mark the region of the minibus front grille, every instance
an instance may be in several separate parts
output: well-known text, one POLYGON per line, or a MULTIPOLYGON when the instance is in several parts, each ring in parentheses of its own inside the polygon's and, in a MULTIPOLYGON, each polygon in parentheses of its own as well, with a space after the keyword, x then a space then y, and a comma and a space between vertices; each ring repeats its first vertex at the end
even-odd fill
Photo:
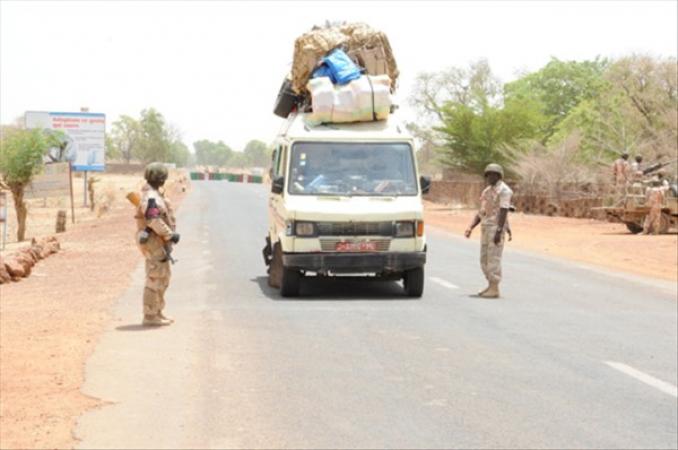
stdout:
POLYGON ((393 222, 317 222, 317 236, 393 236, 393 222))

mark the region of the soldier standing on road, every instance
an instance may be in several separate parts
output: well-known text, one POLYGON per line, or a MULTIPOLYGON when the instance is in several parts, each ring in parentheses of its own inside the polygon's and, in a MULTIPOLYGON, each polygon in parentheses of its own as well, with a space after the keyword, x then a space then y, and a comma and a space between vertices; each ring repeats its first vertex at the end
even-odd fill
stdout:
POLYGON ((165 304, 164 294, 169 284, 171 274, 170 265, 170 260, 171 245, 179 242, 179 235, 176 231, 175 218, 170 204, 160 189, 166 181, 168 176, 167 168, 161 163, 151 163, 146 168, 144 177, 148 183, 141 190, 141 200, 135 216, 137 224, 137 237, 141 251, 145 258, 146 280, 143 296, 143 326, 153 326, 168 325, 174 321, 162 315, 165 304))
POLYGON ((484 171, 485 180, 488 185, 482 192, 480 200, 480 209, 465 232, 466 239, 470 237, 474 228, 481 223, 481 251, 480 260, 482 270, 488 282, 488 287, 478 293, 478 296, 485 298, 496 298, 500 297, 499 286, 502 277, 501 262, 508 214, 511 203, 512 191, 503 181, 503 168, 497 164, 489 164, 484 171))

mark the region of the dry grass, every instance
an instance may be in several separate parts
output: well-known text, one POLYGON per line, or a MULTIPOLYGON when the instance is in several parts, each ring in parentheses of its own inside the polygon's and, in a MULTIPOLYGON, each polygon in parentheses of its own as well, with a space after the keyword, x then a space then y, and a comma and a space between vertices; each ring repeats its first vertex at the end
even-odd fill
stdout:
POLYGON ((570 189, 574 186, 597 186, 609 183, 610 177, 605 175, 609 172, 597 167, 593 167, 589 164, 582 162, 578 156, 580 145, 580 136, 574 133, 562 143, 554 148, 548 149, 536 142, 529 151, 516 157, 516 162, 514 170, 520 178, 521 193, 528 194, 542 193, 552 197, 559 197, 563 190, 570 189))

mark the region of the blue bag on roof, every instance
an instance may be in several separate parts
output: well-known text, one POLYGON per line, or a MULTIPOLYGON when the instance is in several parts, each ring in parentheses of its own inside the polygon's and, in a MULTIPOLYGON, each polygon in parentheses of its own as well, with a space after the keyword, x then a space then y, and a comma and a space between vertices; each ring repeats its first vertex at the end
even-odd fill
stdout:
POLYGON ((326 64, 323 63, 315 69, 312 74, 312 78, 328 77, 329 78, 334 82, 330 69, 326 64))
POLYGON ((313 72, 313 78, 324 76, 329 76, 334 84, 343 85, 361 77, 361 70, 348 56, 342 49, 335 49, 322 59, 322 65, 313 72))

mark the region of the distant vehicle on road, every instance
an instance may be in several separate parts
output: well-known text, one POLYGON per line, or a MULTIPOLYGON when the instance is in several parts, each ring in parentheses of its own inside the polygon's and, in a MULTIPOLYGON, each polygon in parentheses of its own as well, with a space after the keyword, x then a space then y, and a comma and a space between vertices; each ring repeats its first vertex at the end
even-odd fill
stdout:
POLYGON ((426 260, 426 238, 424 230, 422 194, 429 192, 430 178, 418 176, 413 137, 393 120, 348 124, 309 125, 303 113, 291 115, 275 140, 271 171, 272 184, 269 199, 269 231, 263 252, 265 261, 269 268, 269 284, 280 289, 282 296, 297 296, 303 276, 370 276, 382 279, 403 280, 406 295, 420 298, 424 288, 424 267, 426 260))

